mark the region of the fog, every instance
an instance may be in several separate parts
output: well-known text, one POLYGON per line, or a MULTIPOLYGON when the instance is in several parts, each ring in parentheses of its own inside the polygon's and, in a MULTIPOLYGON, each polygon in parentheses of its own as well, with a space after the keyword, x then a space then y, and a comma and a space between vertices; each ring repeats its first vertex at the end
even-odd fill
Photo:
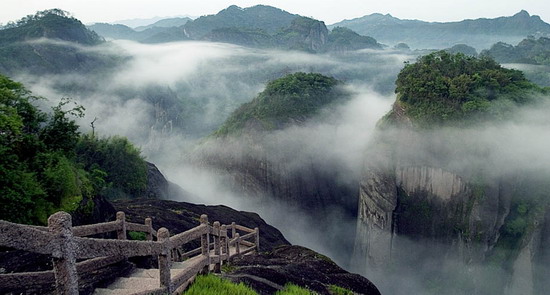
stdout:
MULTIPOLYGON (((299 171, 311 166, 335 175, 335 181, 354 186, 362 179, 364 166, 373 155, 367 153, 369 146, 382 139, 394 144, 402 164, 440 167, 469 177, 477 167, 484 171, 484 175, 495 179, 527 171, 547 177, 550 173, 550 104, 546 103, 518 111, 512 120, 498 123, 479 124, 470 128, 446 128, 412 134, 402 130, 386 130, 382 138, 376 136, 376 123, 390 108, 395 99, 394 82, 405 61, 414 61, 416 57, 389 50, 381 51, 364 50, 337 54, 311 54, 300 52, 252 49, 226 44, 198 42, 178 42, 155 45, 147 45, 126 41, 114 41, 98 47, 81 49, 99 54, 119 56, 119 64, 114 70, 41 76, 21 74, 13 78, 26 84, 33 93, 52 99, 46 104, 54 104, 62 97, 70 97, 86 108, 86 116, 79 121, 83 132, 91 132, 90 122, 94 121, 95 132, 101 136, 124 135, 140 147, 147 160, 156 164, 167 178, 188 192, 185 197, 173 196, 178 200, 209 204, 224 204, 239 210, 253 211, 280 230, 290 242, 312 248, 330 257, 344 267, 349 265, 357 218, 338 206, 328 207, 323 217, 268 196, 245 197, 231 184, 234 180, 227 172, 200 165, 200 161, 192 161, 201 148, 209 153, 233 159, 240 156, 256 157, 274 163, 284 163, 285 169, 299 171), (297 71, 321 73, 343 81, 350 98, 339 105, 328 108, 312 119, 295 126, 263 134, 260 139, 242 139, 209 145, 206 137, 219 127, 234 109, 254 98, 269 81, 297 71), (413 141, 399 141, 412 135, 413 141)), ((415 268, 397 268, 391 276, 373 274, 373 282, 382 287, 382 294, 422 294, 427 292, 426 285, 413 275, 415 268)), ((447 268, 466 273, 476 266, 452 258, 440 266, 427 255, 421 257, 425 262, 418 273, 425 274, 447 268)), ((440 246, 410 244, 411 251, 423 254, 440 246)), ((359 187, 350 202, 357 204, 359 187)))

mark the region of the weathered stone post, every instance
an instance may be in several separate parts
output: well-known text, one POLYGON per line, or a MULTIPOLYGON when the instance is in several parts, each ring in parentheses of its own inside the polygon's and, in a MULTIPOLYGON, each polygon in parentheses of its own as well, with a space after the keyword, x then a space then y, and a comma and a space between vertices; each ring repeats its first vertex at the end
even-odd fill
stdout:
POLYGON ((200 216, 200 223, 207 226, 206 232, 201 237, 201 254, 206 256, 206 265, 203 270, 202 272, 204 273, 208 273, 209 271, 210 259, 210 249, 209 244, 210 246, 209 233, 210 229, 208 227, 208 216, 204 214, 200 216))
POLYGON ((125 240, 127 239, 126 234, 126 228, 125 213, 121 211, 120 211, 116 213, 116 219, 121 223, 121 227, 117 230, 117 239, 121 240, 125 240))
POLYGON ((54 239, 53 243, 55 246, 53 253, 52 251, 53 268, 56 281, 56 289, 58 294, 69 295, 78 295, 78 276, 76 266, 75 250, 77 246, 73 240, 72 225, 72 220, 71 215, 65 212, 58 212, 48 217, 48 222, 49 232, 54 235, 54 239))
MULTIPOLYGON (((228 242, 227 231, 227 227, 226 225, 222 225, 220 229, 220 241, 222 249, 221 250, 222 256, 225 255, 226 255, 226 259, 229 259, 229 251, 228 242)), ((223 261, 222 264, 223 266, 223 261)))
POLYGON ((165 289, 168 294, 172 294, 171 278, 170 269, 171 265, 169 240, 170 235, 168 229, 164 228, 160 228, 158 232, 157 237, 158 237, 158 241, 163 243, 163 247, 162 252, 158 257, 159 269, 160 283, 160 287, 165 289))
POLYGON ((235 235, 236 240, 235 243, 236 255, 239 257, 241 257, 240 252, 240 235, 241 234, 237 233, 235 235))
POLYGON ((213 229, 214 249, 214 253, 218 258, 218 259, 214 266, 214 272, 216 273, 220 273, 221 271, 221 255, 220 250, 221 246, 220 241, 220 222, 217 221, 213 223, 213 229))
POLYGON ((148 232, 146 234, 146 240, 151 241, 153 240, 153 236, 152 219, 150 218, 146 218, 145 221, 145 226, 147 226, 148 230, 148 232))
POLYGON ((259 253, 260 253, 260 241, 259 228, 257 227, 253 230, 255 230, 255 238, 256 252, 259 253))

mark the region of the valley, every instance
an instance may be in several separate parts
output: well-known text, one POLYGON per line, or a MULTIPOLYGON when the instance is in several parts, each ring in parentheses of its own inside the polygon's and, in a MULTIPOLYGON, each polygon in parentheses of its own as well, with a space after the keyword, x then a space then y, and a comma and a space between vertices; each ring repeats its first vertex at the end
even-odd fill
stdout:
MULTIPOLYGON (((126 202, 147 202, 160 207, 156 199, 224 206, 257 213, 284 235, 276 238, 309 248, 325 255, 345 269, 367 277, 384 294, 546 294, 550 260, 550 172, 549 141, 550 81, 548 71, 550 25, 525 11, 505 17, 436 23, 400 19, 378 13, 328 26, 322 21, 263 5, 242 8, 233 5, 214 14, 195 18, 172 18, 139 28, 103 23, 86 25, 60 9, 45 11, 0 28, 0 86, 12 96, 2 93, 2 151, 12 162, 0 162, 4 174, 13 171, 28 176, 29 201, 39 197, 47 201, 37 206, 21 201, 18 208, 34 208, 15 222, 44 223, 47 213, 58 208, 73 208, 66 202, 94 203, 96 193, 122 206, 126 202), (53 133, 56 126, 74 126, 74 145, 59 147, 53 133), (14 97, 33 100, 37 116, 29 121, 20 105, 12 102, 14 97), (19 135, 38 139, 27 152, 19 135), (75 173, 75 184, 57 183, 69 173, 75 173), (45 115, 57 107, 64 116, 45 115), (59 190, 65 194, 61 201, 54 198, 59 190)), ((14 177, 2 184, 5 191, 18 185, 14 177)), ((1 205, 16 203, 5 196, 1 205)))

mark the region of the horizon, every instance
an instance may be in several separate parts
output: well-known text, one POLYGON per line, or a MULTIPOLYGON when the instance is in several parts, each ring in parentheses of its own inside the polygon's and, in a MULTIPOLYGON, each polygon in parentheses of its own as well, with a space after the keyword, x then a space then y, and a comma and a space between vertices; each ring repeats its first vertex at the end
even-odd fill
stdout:
POLYGON ((388 14, 401 19, 412 19, 430 22, 453 22, 467 19, 492 18, 514 15, 522 10, 526 11, 531 15, 539 16, 543 21, 550 23, 550 5, 541 0, 531 0, 520 3, 509 1, 500 1, 492 0, 481 2, 474 0, 464 0, 459 3, 447 0, 435 3, 427 0, 399 1, 387 1, 383 3, 363 3, 357 4, 350 0, 342 0, 337 3, 320 3, 309 0, 303 1, 276 1, 272 0, 262 1, 236 1, 216 0, 210 1, 206 4, 195 0, 186 1, 164 0, 154 2, 121 0, 110 6, 106 0, 99 0, 91 2, 85 2, 65 0, 25 0, 21 1, 5 0, 6 4, 0 12, 0 24, 5 24, 11 21, 16 21, 25 16, 34 14, 38 11, 57 8, 67 11, 73 16, 86 24, 103 22, 110 23, 119 23, 132 20, 146 20, 156 18, 162 19, 185 16, 193 16, 197 17, 215 14, 232 5, 236 5, 242 8, 246 8, 258 5, 265 5, 275 7, 291 13, 313 18, 322 21, 329 25, 345 20, 350 20, 375 13, 388 14))

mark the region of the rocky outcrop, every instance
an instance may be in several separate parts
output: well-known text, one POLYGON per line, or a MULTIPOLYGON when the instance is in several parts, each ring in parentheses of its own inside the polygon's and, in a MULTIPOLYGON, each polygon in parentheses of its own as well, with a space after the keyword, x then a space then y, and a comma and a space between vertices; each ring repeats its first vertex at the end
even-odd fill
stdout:
POLYGON ((162 227, 166 228, 172 233, 180 233, 197 226, 200 215, 207 214, 211 222, 218 221, 222 224, 230 224, 233 222, 251 228, 258 227, 260 231, 260 243, 262 251, 270 251, 276 246, 289 244, 279 230, 268 224, 256 213, 239 211, 223 205, 214 206, 200 205, 183 202, 179 202, 164 200, 118 200, 113 202, 113 204, 117 211, 124 211, 129 222, 143 223, 145 218, 150 217, 153 223, 153 228, 157 230, 162 227))
POLYGON ((320 254, 306 248, 298 246, 280 246, 270 252, 252 256, 246 256, 233 260, 229 266, 230 271, 222 276, 236 282, 243 282, 253 288, 260 294, 270 295, 283 288, 285 284, 290 283, 307 288, 319 294, 335 294, 329 290, 332 284, 352 291, 356 294, 375 295, 380 294, 377 288, 367 279, 357 274, 350 273, 342 269, 328 258, 320 254))
POLYGON ((147 185, 146 189, 144 193, 145 198, 160 199, 167 199, 171 196, 169 194, 170 192, 169 183, 157 167, 153 163, 147 162, 147 185))

